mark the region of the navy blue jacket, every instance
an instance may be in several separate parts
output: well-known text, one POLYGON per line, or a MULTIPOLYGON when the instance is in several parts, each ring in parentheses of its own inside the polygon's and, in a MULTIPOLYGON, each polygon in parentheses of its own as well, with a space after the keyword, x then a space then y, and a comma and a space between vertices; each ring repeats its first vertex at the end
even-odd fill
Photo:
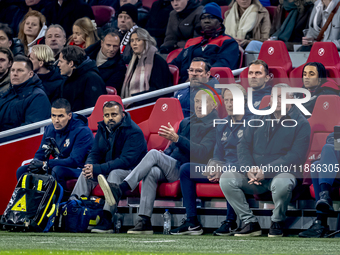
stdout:
POLYGON ((61 75, 60 72, 59 68, 53 66, 49 73, 45 74, 37 74, 40 79, 42 82, 45 92, 49 99, 51 103, 57 99, 59 98, 59 96, 58 92, 60 88, 64 83, 66 79, 66 77, 61 75))
POLYGON ((255 109, 259 109, 259 107, 261 103, 262 98, 267 95, 271 95, 272 87, 270 86, 266 86, 262 89, 258 90, 253 90, 253 105, 255 109))
POLYGON ((163 152, 177 160, 177 167, 179 167, 183 164, 189 162, 195 162, 203 164, 207 164, 208 160, 212 157, 216 139, 216 130, 213 126, 213 120, 218 118, 218 114, 216 110, 214 110, 209 114, 202 118, 198 118, 195 114, 188 118, 184 118, 181 122, 178 131, 179 139, 177 143, 172 142, 168 149, 163 152))
POLYGON ((142 131, 135 122, 132 121, 129 113, 125 112, 125 116, 121 124, 116 128, 114 132, 109 132, 103 121, 98 123, 98 129, 92 149, 88 158, 86 161, 87 164, 93 164, 93 172, 95 178, 100 174, 107 175, 113 170, 117 169, 132 170, 143 158, 147 152, 147 145, 142 131))
MULTIPOLYGON (((105 84, 105 86, 111 86, 116 88, 118 96, 119 95, 121 94, 121 89, 124 81, 126 70, 126 66, 120 54, 120 53, 119 49, 118 51, 114 57, 107 60, 105 63, 98 67, 100 76, 104 80, 105 84)), ((101 41, 98 41, 98 42, 92 45, 85 49, 86 54, 93 60, 96 61, 97 57, 98 54, 101 49, 101 41)))
MULTIPOLYGON (((298 178, 302 178, 302 172, 298 171, 294 172, 292 167, 296 164, 296 169, 299 169, 299 166, 304 164, 307 158, 307 156, 310 140, 311 129, 309 123, 296 106, 293 106, 283 118, 288 119, 296 120, 297 124, 294 128, 295 122, 286 120, 283 125, 291 127, 283 127, 280 123, 275 125, 275 128, 271 128, 272 122, 268 119, 276 119, 273 115, 256 116, 252 119, 259 119, 263 121, 264 125, 260 127, 253 127, 247 126, 244 132, 243 137, 237 147, 238 158, 241 166, 249 167, 254 166, 265 166, 278 167, 285 166, 291 169, 290 173, 295 175, 298 178)), ((272 178, 281 173, 281 171, 276 172, 272 171, 264 172, 265 178, 272 178)), ((252 125, 260 125, 260 122, 253 122, 252 125)))
MULTIPOLYGON (((197 93, 200 89, 201 88, 206 88, 208 87, 201 86, 197 86, 193 87, 189 86, 186 88, 182 89, 175 92, 174 97, 178 99, 180 102, 182 109, 184 117, 184 118, 189 117, 194 113, 194 99, 197 93)), ((219 81, 215 78, 211 78, 206 84, 214 88, 218 94, 221 94, 221 89, 215 88, 215 84, 219 84, 219 81)))
POLYGON ((81 115, 72 112, 72 117, 66 127, 62 130, 55 130, 53 124, 48 125, 45 130, 39 149, 36 153, 34 158, 42 161, 46 161, 47 159, 44 154, 44 150, 42 147, 46 142, 46 137, 51 137, 55 139, 61 154, 58 158, 49 160, 49 165, 52 169, 55 166, 63 166, 73 168, 83 167, 87 156, 92 146, 94 138, 92 132, 89 128, 87 118, 81 115))
POLYGON ((187 69, 189 68, 193 58, 198 57, 202 57, 209 61, 212 67, 228 67, 233 70, 238 68, 239 48, 238 44, 233 38, 229 36, 224 34, 225 27, 222 24, 222 28, 212 37, 206 37, 202 36, 190 39, 187 42, 184 49, 181 52, 171 63, 179 68, 179 74, 180 78, 179 83, 187 82, 188 76, 187 69))
POLYGON ((221 124, 216 126, 216 144, 214 150, 214 155, 213 157, 221 161, 223 161, 228 165, 235 166, 239 165, 238 161, 237 152, 237 145, 239 144, 240 140, 243 136, 244 131, 247 125, 248 120, 253 116, 247 108, 245 114, 241 120, 236 122, 241 122, 245 121, 246 125, 233 124, 231 128, 231 120, 232 122, 231 116, 224 118, 229 122, 226 124, 221 124))

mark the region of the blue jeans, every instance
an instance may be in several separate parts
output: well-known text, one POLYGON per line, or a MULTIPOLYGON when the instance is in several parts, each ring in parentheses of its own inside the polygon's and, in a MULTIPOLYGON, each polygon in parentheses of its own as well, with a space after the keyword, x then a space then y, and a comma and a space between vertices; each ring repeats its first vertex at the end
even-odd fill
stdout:
MULTIPOLYGON (((81 174, 82 170, 81 168, 73 169, 75 168, 70 168, 62 166, 56 166, 52 168, 52 172, 51 173, 57 181, 64 189, 65 191, 66 185, 66 181, 72 179, 78 179, 79 175, 81 174)), ((17 180, 19 180, 22 174, 23 174, 28 172, 28 166, 30 165, 27 165, 19 167, 16 173, 17 180)))
MULTIPOLYGON (((191 163, 187 163, 182 165, 180 169, 180 181, 182 193, 183 195, 184 205, 186 209, 187 217, 192 217, 197 216, 196 201, 197 196, 196 193, 196 183, 211 183, 206 176, 203 176, 201 172, 195 172, 195 166, 204 166, 206 165, 191 163)), ((235 212, 228 202, 227 204, 227 215, 226 219, 230 221, 236 221, 237 217, 235 212)))
POLYGON ((245 49, 245 52, 255 52, 259 53, 261 49, 263 42, 258 41, 254 40, 250 42, 245 49))

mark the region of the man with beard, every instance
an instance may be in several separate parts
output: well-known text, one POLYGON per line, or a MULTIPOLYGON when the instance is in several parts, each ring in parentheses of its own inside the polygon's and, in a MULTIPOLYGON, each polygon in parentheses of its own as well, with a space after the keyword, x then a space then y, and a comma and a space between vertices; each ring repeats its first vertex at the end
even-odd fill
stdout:
POLYGON ((228 67, 233 70, 238 67, 239 49, 238 43, 231 37, 224 34, 225 29, 222 23, 223 19, 221 15, 221 8, 215 3, 209 3, 204 8, 201 17, 202 36, 188 40, 184 48, 178 56, 170 63, 179 67, 180 73, 180 83, 185 82, 188 78, 187 70, 189 67, 193 58, 198 57, 203 57, 214 67, 228 67))
POLYGON ((6 92, 10 89, 10 78, 9 71, 12 65, 13 61, 13 55, 11 51, 8 48, 0 47, 0 96, 6 92))
MULTIPOLYGON (((194 99, 198 91, 203 88, 207 88, 202 84, 206 84, 214 88, 216 84, 220 84, 216 78, 210 76, 210 72, 211 66, 209 62, 205 59, 200 57, 195 57, 192 61, 188 71, 190 86, 186 88, 179 90, 175 92, 175 96, 180 102, 182 109, 184 117, 190 117, 194 112, 194 99)), ((219 95, 221 93, 221 89, 215 89, 219 95)))
MULTIPOLYGON (((123 111, 123 107, 120 103, 113 101, 109 101, 104 104, 103 109, 103 121, 98 123, 98 129, 92 149, 80 176, 71 195, 82 196, 89 196, 92 189, 96 187, 98 183, 97 176, 102 174, 110 182, 119 184, 128 176, 131 171, 141 160, 147 152, 147 147, 142 130, 132 121, 129 113, 123 111)), ((116 205, 110 206, 106 201, 103 210, 103 216, 97 226, 90 232, 99 233, 112 233, 112 219, 117 207, 116 205)))

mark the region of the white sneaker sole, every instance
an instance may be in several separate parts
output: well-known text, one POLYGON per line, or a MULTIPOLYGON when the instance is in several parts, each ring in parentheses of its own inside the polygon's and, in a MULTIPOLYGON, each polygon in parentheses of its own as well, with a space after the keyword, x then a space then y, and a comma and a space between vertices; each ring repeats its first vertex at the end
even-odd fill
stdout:
POLYGON ((106 179, 102 174, 98 175, 98 182, 104 194, 105 199, 107 203, 111 206, 112 206, 116 205, 116 201, 111 191, 111 189, 106 179))
POLYGON ((112 234, 113 233, 113 229, 107 230, 92 229, 91 232, 92 233, 107 234, 112 234))
POLYGON ((195 235, 193 236, 202 235, 203 233, 203 229, 196 231, 187 231, 179 233, 174 233, 170 232, 171 235, 195 235))
POLYGON ((152 235, 153 234, 153 230, 139 231, 132 231, 128 230, 127 233, 128 234, 137 234, 152 235))
POLYGON ((234 234, 234 236, 243 237, 252 237, 261 236, 262 234, 262 230, 258 231, 257 231, 247 234, 234 234))
POLYGON ((268 237, 274 238, 277 237, 283 237, 283 234, 279 235, 272 235, 268 234, 268 237))

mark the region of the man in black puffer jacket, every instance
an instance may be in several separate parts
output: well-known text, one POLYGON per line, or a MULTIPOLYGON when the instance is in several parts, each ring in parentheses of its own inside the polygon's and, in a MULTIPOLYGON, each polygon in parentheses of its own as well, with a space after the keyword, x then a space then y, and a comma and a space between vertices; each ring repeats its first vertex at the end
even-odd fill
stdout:
POLYGON ((87 108, 94 107, 97 100, 100 95, 106 94, 106 90, 104 81, 100 76, 99 71, 96 65, 96 62, 88 58, 84 50, 77 46, 66 46, 61 52, 59 58, 58 66, 62 75, 68 76, 65 82, 60 89, 60 97, 67 99, 70 103, 72 112, 78 111, 87 108))

